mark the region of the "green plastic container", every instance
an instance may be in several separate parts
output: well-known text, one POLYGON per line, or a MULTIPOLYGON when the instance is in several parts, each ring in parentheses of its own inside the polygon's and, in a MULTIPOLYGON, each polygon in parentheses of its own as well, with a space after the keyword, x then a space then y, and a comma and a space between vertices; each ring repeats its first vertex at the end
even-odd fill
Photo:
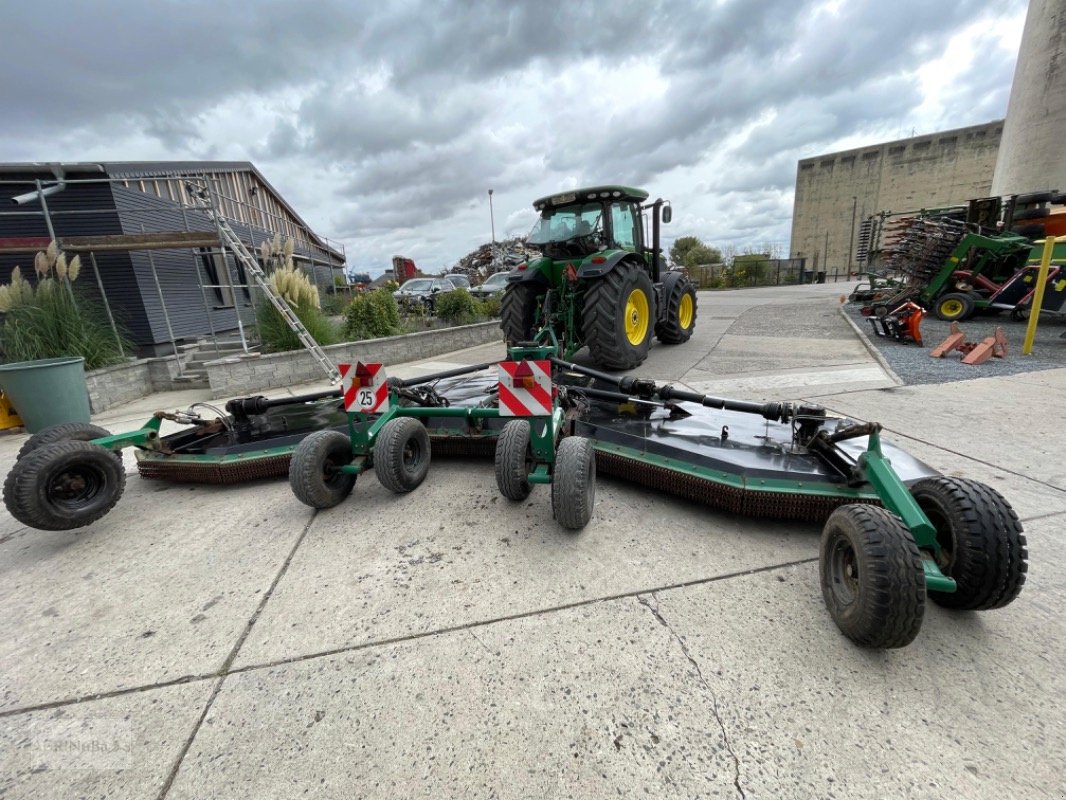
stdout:
POLYGON ((0 386, 31 434, 53 425, 74 422, 90 423, 90 409, 83 357, 69 357, 0 364, 0 386))

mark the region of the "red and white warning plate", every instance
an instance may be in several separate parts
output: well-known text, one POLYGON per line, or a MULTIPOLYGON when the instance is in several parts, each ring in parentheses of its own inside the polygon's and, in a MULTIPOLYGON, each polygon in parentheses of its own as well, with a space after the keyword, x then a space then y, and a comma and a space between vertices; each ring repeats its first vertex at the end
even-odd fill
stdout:
POLYGON ((553 410, 552 395, 551 366, 548 360, 524 360, 517 362, 511 361, 499 362, 499 412, 501 416, 550 416, 553 410))
POLYGON ((364 364, 360 362, 355 365, 339 363, 338 368, 342 378, 342 388, 345 408, 346 412, 378 413, 387 411, 389 407, 389 396, 385 370, 381 363, 364 364))

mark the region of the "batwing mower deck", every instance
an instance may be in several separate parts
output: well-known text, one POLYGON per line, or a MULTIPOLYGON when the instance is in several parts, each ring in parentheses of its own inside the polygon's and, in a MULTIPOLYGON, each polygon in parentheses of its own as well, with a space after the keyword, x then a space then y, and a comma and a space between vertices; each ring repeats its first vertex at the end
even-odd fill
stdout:
POLYGON ((788 402, 757 403, 708 396, 652 381, 608 374, 552 357, 555 348, 528 344, 511 349, 509 361, 466 367, 404 381, 350 369, 343 389, 288 398, 249 397, 230 401, 223 412, 206 419, 196 410, 156 414, 140 429, 115 436, 92 426, 58 426, 30 437, 5 483, 3 500, 14 517, 35 528, 61 530, 85 526, 104 516, 120 498, 126 478, 114 451, 135 446, 139 473, 147 479, 226 484, 288 474, 296 498, 318 509, 336 505, 351 492, 358 476, 373 467, 383 486, 402 493, 421 484, 433 455, 494 456, 497 485, 507 499, 524 500, 537 483, 551 484, 552 513, 564 528, 580 529, 592 516, 596 470, 730 513, 824 523, 820 554, 822 594, 837 625, 855 642, 870 647, 898 647, 909 643, 920 629, 926 596, 948 607, 979 609, 1004 606, 1020 593, 1028 564, 1024 535, 1013 509, 994 489, 970 480, 947 477, 880 438, 880 425, 829 416, 822 407, 788 402), (539 398, 541 407, 515 413, 515 397, 539 398), (189 426, 173 435, 158 435, 164 418, 189 426))

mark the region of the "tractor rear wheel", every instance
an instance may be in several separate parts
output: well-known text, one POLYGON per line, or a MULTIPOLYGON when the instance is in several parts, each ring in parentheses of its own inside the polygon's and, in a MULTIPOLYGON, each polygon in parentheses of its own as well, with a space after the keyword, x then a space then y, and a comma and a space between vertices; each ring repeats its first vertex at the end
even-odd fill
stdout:
POLYGON ((431 456, 429 436, 425 426, 417 419, 410 417, 397 417, 386 423, 377 436, 374 446, 374 469, 380 483, 394 493, 407 493, 418 487, 424 480, 428 472, 431 456))
POLYGON ((659 341, 668 344, 678 344, 687 341, 693 333, 697 312, 697 301, 695 287, 683 276, 677 276, 676 280, 664 280, 662 301, 665 307, 665 317, 655 325, 655 334, 659 341))
POLYGON ((823 530, 820 549, 820 580, 824 601, 834 621, 843 633, 859 645, 872 648, 894 648, 906 646, 917 636, 923 620, 926 594, 924 572, 921 556, 910 532, 898 517, 885 509, 869 505, 852 504, 840 507, 830 516, 823 530))
POLYGON ((531 340, 536 332, 536 313, 541 301, 542 292, 538 293, 539 285, 529 282, 510 283, 505 290, 501 303, 501 326, 505 339, 509 345, 531 340))
POLYGON ((338 431, 327 430, 314 432, 302 440, 292 455, 289 470, 289 482, 293 493, 302 503, 317 509, 326 509, 337 505, 351 493, 356 482, 356 475, 341 472, 339 468, 350 463, 353 457, 351 441, 348 436, 338 431))
POLYGON ((559 524, 570 530, 579 530, 587 524, 591 517, 594 508, 596 475, 595 454, 591 441, 585 437, 569 436, 561 440, 556 453, 556 459, 552 482, 552 507, 554 515, 559 524))
POLYGON ((526 420, 510 420, 503 428, 497 440, 495 451, 495 474, 497 485, 502 495, 509 500, 518 501, 524 500, 531 494, 532 486, 527 478, 534 464, 530 452, 530 426, 526 420))
POLYGON ((121 461, 111 451, 84 441, 61 441, 39 447, 18 461, 8 475, 3 490, 5 504, 11 515, 24 524, 42 530, 68 530, 88 525, 106 515, 117 502, 124 491, 125 475, 121 461))
POLYGON ((590 281, 585 294, 582 316, 582 335, 596 364, 609 369, 624 370, 635 368, 646 359, 650 346, 655 314, 653 286, 650 277, 635 264, 623 262, 604 276, 590 281))
POLYGON ((975 306, 973 298, 969 294, 961 293, 950 293, 942 296, 935 302, 934 313, 939 319, 947 321, 963 321, 973 314, 975 306))
POLYGON ((944 607, 969 610, 982 610, 1002 607, 1015 600, 1025 583, 1027 568, 1027 549, 1022 527, 1012 507, 996 490, 979 482, 961 478, 942 476, 920 480, 911 487, 911 493, 936 529, 941 550, 937 561, 943 573, 956 581, 957 589, 954 593, 930 592, 930 598, 944 607))
POLYGON ((91 424, 75 422, 77 423, 65 423, 48 427, 31 436, 21 447, 16 457, 16 461, 21 459, 33 451, 43 446, 63 441, 85 441, 110 436, 111 432, 101 427, 91 424))

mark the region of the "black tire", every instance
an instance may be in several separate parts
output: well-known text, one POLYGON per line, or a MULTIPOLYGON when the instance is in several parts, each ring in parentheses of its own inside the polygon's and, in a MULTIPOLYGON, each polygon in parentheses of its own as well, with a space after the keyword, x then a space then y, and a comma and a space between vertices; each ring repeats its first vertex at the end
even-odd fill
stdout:
POLYGON ((1020 236, 1031 238, 1042 238, 1045 234, 1045 226, 1042 224, 1028 224, 1013 227, 1012 232, 1020 236))
POLYGON ((934 307, 934 314, 939 319, 947 321, 962 321, 973 315, 975 307, 974 298, 966 293, 957 292, 943 295, 936 300, 934 307))
POLYGON ((926 592, 922 558, 910 532, 897 516, 880 507, 854 504, 840 507, 830 516, 823 530, 820 549, 820 579, 824 601, 835 623, 844 634, 859 645, 872 648, 897 648, 909 644, 919 632, 924 614, 926 592))
POLYGON ((98 426, 86 423, 64 423, 46 428, 31 436, 23 445, 18 452, 16 460, 20 460, 34 450, 46 445, 64 441, 88 441, 99 438, 110 436, 110 431, 98 426))
POLYGON ((583 437, 570 436, 563 439, 558 446, 552 481, 552 507, 555 518, 563 527, 572 530, 581 530, 590 520, 594 508, 596 476, 595 454, 591 440, 583 437))
POLYGON ((889 313, 888 305, 883 303, 876 303, 871 306, 871 315, 879 318, 887 316, 889 313))
POLYGON ((83 441, 66 441, 43 445, 18 461, 7 477, 3 491, 5 505, 14 518, 28 526, 44 530, 68 530, 86 526, 106 515, 122 496, 125 484, 125 473, 121 463, 111 451, 83 441))
POLYGON ((671 274, 664 281, 662 291, 662 301, 664 305, 664 317, 655 324, 655 334, 659 341, 668 344, 678 344, 688 341, 692 336, 697 316, 697 299, 695 287, 683 275, 671 274))
POLYGON ((509 345, 532 340, 536 332, 536 313, 544 293, 540 285, 530 282, 508 283, 501 301, 500 326, 509 345))
POLYGON ((1018 596, 1026 580, 1028 553, 1021 523, 1010 504, 994 489, 979 482, 961 478, 943 476, 919 480, 911 488, 911 492, 936 529, 941 551, 938 563, 943 573, 957 581, 957 591, 953 593, 930 592, 930 597, 940 605, 953 609, 982 610, 1004 607, 1018 596))
POLYGON ((1033 219, 1041 219, 1050 215, 1050 208, 1044 207, 1038 208, 1030 208, 1020 209, 1015 212, 1013 216, 1013 221, 1016 222, 1033 219))
POLYGON ((500 493, 509 500, 518 501, 524 500, 531 494, 532 486, 527 479, 533 465, 533 461, 530 450, 530 427, 528 421, 515 419, 505 424, 496 442, 495 455, 495 477, 500 493))
POLYGON ((377 435, 374 446, 374 468, 379 481, 384 487, 395 493, 405 493, 417 488, 424 480, 428 472, 431 456, 429 436, 425 426, 413 417, 398 417, 388 422, 377 435))
POLYGON ((327 430, 314 432, 302 440, 294 452, 289 465, 289 479, 291 490, 298 500, 312 508, 324 509, 336 506, 352 492, 358 476, 340 471, 340 467, 350 463, 353 458, 351 442, 348 436, 338 431, 327 430))
POLYGON ((1027 305, 1025 306, 1017 306, 1010 311, 1010 318, 1014 321, 1027 321, 1031 314, 1031 307, 1027 305))
POLYGON ((634 263, 622 262, 602 277, 589 281, 584 298, 581 325, 583 338, 596 364, 607 369, 626 370, 639 366, 646 358, 650 347, 655 318, 654 293, 650 277, 634 263), (634 326, 633 336, 643 333, 639 341, 632 341, 627 331, 627 321, 634 326), (631 297, 634 301, 633 320, 627 320, 627 311, 631 297), (640 310, 639 293, 643 294, 644 311, 640 310), (643 327, 637 315, 645 316, 643 327))

